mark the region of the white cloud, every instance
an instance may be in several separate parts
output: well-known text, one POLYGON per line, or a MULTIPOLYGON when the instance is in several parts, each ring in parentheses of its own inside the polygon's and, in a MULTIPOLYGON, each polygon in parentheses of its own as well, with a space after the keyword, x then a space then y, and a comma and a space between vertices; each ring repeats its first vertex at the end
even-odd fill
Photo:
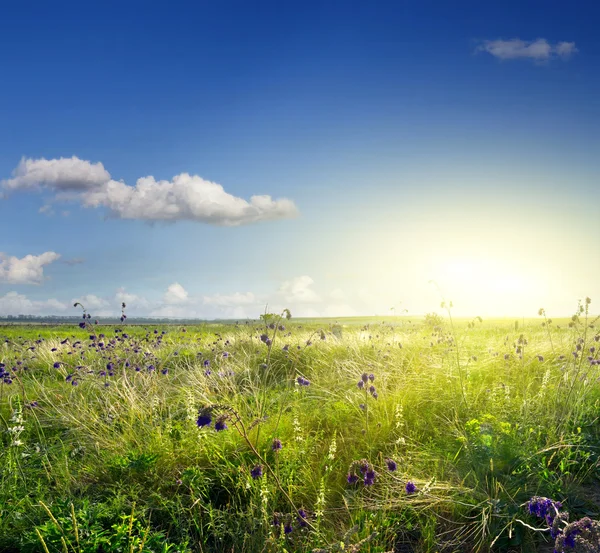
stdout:
POLYGON ((60 255, 54 252, 50 251, 37 256, 33 255, 27 255, 21 258, 6 255, 0 251, 0 283, 23 284, 40 284, 44 278, 43 267, 59 259, 60 255))
POLYGON ((38 159, 22 158, 18 166, 13 172, 13 178, 2 181, 3 187, 10 191, 45 187, 59 191, 72 191, 83 190, 99 186, 110 180, 110 175, 101 163, 92 163, 73 156, 72 158, 47 159, 43 158, 38 159))
POLYGON ((528 59, 537 62, 545 62, 555 57, 559 57, 566 60, 578 51, 574 42, 559 42, 553 45, 543 38, 539 38, 532 41, 527 41, 516 38, 508 40, 485 40, 482 44, 478 46, 477 51, 483 51, 488 53, 495 57, 503 60, 518 59, 528 59))
POLYGON ((134 309, 132 310, 138 311, 141 309, 147 308, 151 303, 145 298, 141 296, 127 292, 122 286, 121 288, 118 288, 115 294, 115 303, 119 306, 124 302, 129 310, 134 309))
POLYGON ((110 302, 103 298, 101 298, 93 294, 88 294, 72 300, 71 305, 77 302, 81 303, 85 308, 89 312, 93 310, 97 310, 109 307, 110 306, 110 302))
POLYGON ((268 195, 254 195, 248 200, 227 193, 221 185, 187 173, 178 174, 169 181, 163 180, 157 181, 152 175, 138 179, 134 187, 122 181, 114 181, 101 163, 92 163, 75 157, 48 160, 44 159, 23 159, 13 173, 13 178, 0 181, 0 185, 7 191, 18 191, 44 188, 56 193, 55 201, 76 201, 86 208, 106 208, 111 216, 118 218, 151 221, 167 221, 188 220, 223 226, 237 226, 262 221, 289 218, 297 216, 297 208, 290 199, 273 199, 268 195))
POLYGON ((176 282, 170 285, 164 295, 164 302, 169 305, 185 303, 188 299, 188 293, 183 287, 183 286, 176 282))
POLYGON ((311 288, 314 283, 313 279, 305 274, 304 276, 296 277, 288 281, 283 282, 279 290, 279 292, 288 303, 318 303, 322 300, 315 291, 311 288))
POLYGON ((6 294, 0 297, 0 315, 4 316, 9 315, 17 315, 21 314, 28 315, 38 315, 62 313, 68 309, 67 305, 55 299, 50 299, 42 301, 37 301, 31 300, 26 296, 13 291, 6 294))

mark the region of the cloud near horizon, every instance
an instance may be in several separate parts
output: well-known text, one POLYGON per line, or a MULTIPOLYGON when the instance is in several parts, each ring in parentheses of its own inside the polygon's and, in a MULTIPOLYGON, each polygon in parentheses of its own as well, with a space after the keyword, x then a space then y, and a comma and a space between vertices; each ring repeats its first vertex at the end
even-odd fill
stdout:
POLYGON ((481 52, 486 52, 495 57, 502 60, 526 59, 541 63, 546 62, 556 57, 566 60, 578 52, 574 42, 568 42, 564 41, 552 44, 547 40, 543 38, 539 38, 535 40, 529 41, 514 38, 507 40, 498 39, 496 40, 485 40, 478 46, 476 51, 481 52))
POLYGON ((298 211, 293 201, 285 198, 275 199, 268 195, 252 195, 249 201, 227 193, 220 184, 206 180, 197 175, 182 173, 173 177, 170 181, 156 179, 152 176, 140 177, 134 186, 113 179, 101 162, 93 163, 73 156, 72 158, 46 159, 23 158, 13 172, 12 178, 0 181, 0 187, 6 191, 5 198, 11 193, 47 190, 54 193, 53 201, 74 201, 87 208, 105 208, 111 216, 116 218, 142 220, 151 222, 189 220, 220 226, 238 226, 263 221, 297 217, 298 211))
POLYGON ((231 319, 257 319, 267 305, 270 312, 279 312, 288 307, 294 317, 349 316, 357 313, 354 308, 343 302, 344 294, 339 288, 324 301, 312 289, 314 282, 311 277, 304 275, 283 282, 281 286, 268 295, 259 296, 251 292, 218 293, 210 295, 196 296, 191 294, 178 282, 172 283, 158 299, 151 300, 139 295, 129 292, 124 288, 118 288, 113 295, 104 297, 88 294, 62 302, 55 299, 36 301, 16 292, 10 292, 0 298, 0 316, 24 314, 39 315, 79 315, 79 310, 73 309, 73 304, 79 301, 93 318, 116 317, 120 315, 121 302, 127 303, 126 312, 131 318, 136 316, 166 318, 231 319))

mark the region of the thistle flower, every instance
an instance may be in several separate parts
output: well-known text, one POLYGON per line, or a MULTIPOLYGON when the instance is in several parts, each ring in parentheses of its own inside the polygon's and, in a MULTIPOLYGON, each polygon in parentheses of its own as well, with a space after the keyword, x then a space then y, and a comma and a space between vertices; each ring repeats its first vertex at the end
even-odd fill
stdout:
POLYGON ((299 508, 298 513, 297 519, 300 527, 306 527, 308 526, 307 517, 307 513, 303 510, 305 509, 299 508))
POLYGON ((374 484, 376 476, 376 472, 372 469, 368 469, 370 470, 367 470, 364 476, 364 485, 366 486, 370 486, 374 484))
POLYGON ((212 418, 210 412, 206 411, 202 411, 204 412, 200 412, 196 422, 197 426, 201 428, 201 427, 208 426, 212 423, 212 418))
POLYGON ((257 479, 263 476, 263 468, 261 464, 256 464, 251 470, 251 476, 253 479, 257 479))
POLYGON ((217 432, 226 430, 228 427, 225 421, 226 421, 226 416, 222 416, 217 419, 215 423, 215 427, 214 427, 217 432))

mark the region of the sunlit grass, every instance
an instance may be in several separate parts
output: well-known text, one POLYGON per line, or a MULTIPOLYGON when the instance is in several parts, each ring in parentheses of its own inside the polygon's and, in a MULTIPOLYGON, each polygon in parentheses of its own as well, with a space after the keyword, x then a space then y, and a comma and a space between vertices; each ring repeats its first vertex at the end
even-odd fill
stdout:
POLYGON ((1 384, 2 439, 0 489, 0 549, 38 551, 44 544, 51 551, 306 551, 317 548, 335 551, 346 534, 346 550, 361 542, 364 551, 534 551, 542 538, 518 521, 534 524, 522 507, 534 494, 561 500, 575 513, 595 513, 598 442, 599 367, 595 362, 599 338, 592 319, 582 310, 573 320, 513 319, 451 321, 446 317, 302 321, 274 320, 273 329, 262 323, 159 328, 115 327, 4 327, 0 355, 13 383, 1 384), (373 485, 364 486, 357 463, 364 458, 377 473, 373 485), (200 428, 196 424, 199 412, 208 408, 213 424, 200 428), (229 428, 216 433, 214 423, 220 415, 229 428), (363 373, 374 375, 361 390, 358 385, 363 373), (250 471, 261 464, 264 476, 254 479, 250 471), (348 473, 360 475, 358 484, 347 484, 348 473), (388 470, 387 458, 396 461, 397 471, 388 470), (407 493, 408 482, 416 485, 416 493, 407 493), (282 450, 272 448, 275 439, 282 441, 282 450), (300 508, 307 513, 306 522, 297 516, 300 508))

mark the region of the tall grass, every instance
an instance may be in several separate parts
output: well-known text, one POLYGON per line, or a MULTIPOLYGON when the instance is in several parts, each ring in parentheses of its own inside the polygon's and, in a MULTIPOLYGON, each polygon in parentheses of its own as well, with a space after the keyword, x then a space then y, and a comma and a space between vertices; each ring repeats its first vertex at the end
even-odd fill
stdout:
POLYGON ((513 321, 465 321, 442 318, 376 320, 362 325, 325 325, 274 318, 252 324, 162 328, 122 327, 50 328, 5 327, 0 354, 6 374, 0 384, 2 438, 0 484, 0 551, 199 551, 204 552, 347 551, 394 552, 536 551, 547 539, 522 507, 534 495, 562 500, 574 514, 597 514, 599 370, 598 333, 585 303, 571 320, 551 321, 544 316, 516 326, 513 321), (199 415, 210 417, 211 425, 197 426, 199 415), (215 431, 217 420, 228 428, 215 431))

